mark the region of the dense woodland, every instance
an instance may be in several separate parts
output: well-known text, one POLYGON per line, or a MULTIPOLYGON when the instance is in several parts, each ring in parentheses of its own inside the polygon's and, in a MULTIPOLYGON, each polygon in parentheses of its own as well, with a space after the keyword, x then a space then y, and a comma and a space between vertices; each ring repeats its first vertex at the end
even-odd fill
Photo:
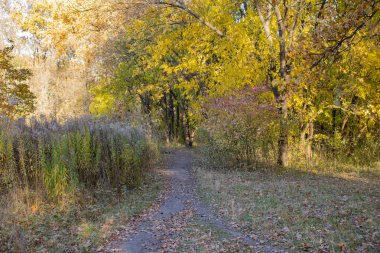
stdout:
MULTIPOLYGON (((68 209, 67 205, 81 206, 81 199, 88 193, 97 201, 90 193, 98 189, 114 189, 119 199, 121 190, 141 188, 164 146, 185 145, 199 150, 208 168, 232 170, 299 170, 318 173, 329 171, 365 171, 377 179, 380 166, 380 1, 376 0, 201 0, 73 0, 0 0, 0 191, 5 197, 0 202, 4 207, 0 214, 9 215, 8 209, 16 210, 25 219, 43 203, 48 203, 62 210, 68 209)), ((17 253, 21 244, 17 225, 11 228, 5 222, 0 228, 0 250, 10 250, 8 242, 12 241, 17 253)), ((378 235, 374 230, 374 245, 380 246, 378 235)))

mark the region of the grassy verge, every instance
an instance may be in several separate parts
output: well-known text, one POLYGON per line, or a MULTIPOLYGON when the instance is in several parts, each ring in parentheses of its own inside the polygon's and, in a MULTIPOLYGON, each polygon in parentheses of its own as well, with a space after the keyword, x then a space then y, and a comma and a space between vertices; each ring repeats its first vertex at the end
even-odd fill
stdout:
POLYGON ((102 244, 120 228, 128 223, 131 218, 137 215, 150 206, 157 198, 162 187, 162 180, 157 174, 148 174, 142 187, 122 193, 117 193, 114 191, 101 190, 93 192, 87 192, 81 191, 80 196, 77 196, 77 202, 66 207, 41 204, 28 207, 22 205, 9 207, 5 206, 5 199, 0 199, 1 203, 0 214, 0 252, 93 252, 100 248, 102 244))
POLYGON ((336 173, 320 175, 313 173, 280 170, 244 172, 240 171, 215 171, 199 166, 196 170, 199 186, 199 192, 202 198, 207 202, 221 215, 231 220, 252 237, 295 252, 305 251, 310 252, 377 252, 380 247, 380 186, 378 174, 368 175, 364 177, 354 173, 336 173))

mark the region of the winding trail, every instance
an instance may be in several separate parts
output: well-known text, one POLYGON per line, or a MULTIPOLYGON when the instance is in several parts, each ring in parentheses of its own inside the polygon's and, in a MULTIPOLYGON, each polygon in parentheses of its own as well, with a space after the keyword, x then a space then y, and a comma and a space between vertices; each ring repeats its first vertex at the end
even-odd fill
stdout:
POLYGON ((188 223, 189 219, 195 217, 203 223, 207 223, 226 233, 232 238, 239 238, 245 245, 250 245, 254 252, 283 252, 269 245, 262 245, 258 242, 240 232, 221 219, 215 216, 209 208, 199 201, 196 192, 196 183, 192 172, 193 155, 191 151, 186 149, 176 149, 169 153, 166 163, 166 168, 162 173, 169 177, 169 183, 163 198, 155 209, 130 226, 119 240, 114 242, 107 247, 107 252, 139 253, 142 252, 175 252, 182 228, 188 223))

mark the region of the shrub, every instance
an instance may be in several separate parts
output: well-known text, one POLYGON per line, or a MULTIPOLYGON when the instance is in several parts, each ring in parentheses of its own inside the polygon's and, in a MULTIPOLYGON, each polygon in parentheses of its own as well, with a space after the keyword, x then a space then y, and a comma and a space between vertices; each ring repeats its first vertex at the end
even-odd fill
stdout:
POLYGON ((276 147, 278 140, 278 121, 275 107, 266 97, 265 89, 259 87, 254 89, 248 88, 233 95, 210 100, 207 106, 207 119, 199 130, 196 135, 198 142, 202 143, 202 150, 206 153, 207 162, 212 163, 212 167, 226 167, 230 168, 238 166, 243 166, 256 167, 263 164, 270 165, 274 164, 276 160, 276 147))
MULTIPOLYGON (((277 159, 279 132, 279 121, 275 106, 264 88, 256 87, 234 92, 235 94, 209 100, 205 107, 206 119, 198 130, 196 136, 197 142, 201 143, 205 159, 209 166, 216 168, 266 168, 276 166, 277 159)), ((365 132, 363 127, 357 134, 358 129, 354 127, 344 135, 336 129, 330 129, 328 124, 321 124, 316 121, 313 126, 313 135, 308 141, 302 138, 300 127, 301 120, 294 112, 290 111, 287 125, 289 134, 288 140, 289 148, 288 152, 289 158, 289 167, 305 169, 330 170, 362 170, 378 168, 380 153, 379 130, 374 127, 365 132)))

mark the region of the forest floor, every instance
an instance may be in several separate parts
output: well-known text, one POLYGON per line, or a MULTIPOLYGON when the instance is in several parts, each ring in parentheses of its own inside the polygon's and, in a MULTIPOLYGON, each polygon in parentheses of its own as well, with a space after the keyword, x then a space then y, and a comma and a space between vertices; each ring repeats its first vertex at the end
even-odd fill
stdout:
POLYGON ((263 242, 267 242, 291 252, 379 252, 380 246, 380 178, 377 173, 340 172, 320 174, 313 172, 279 168, 262 170, 246 171, 211 170, 200 164, 196 169, 199 194, 204 202, 210 206, 221 216, 228 217, 246 234, 263 242))
POLYGON ((61 206, 36 201, 27 206, 17 193, 13 199, 11 195, 0 196, 0 252, 10 252, 25 253, 34 252, 38 253, 53 252, 94 252, 102 250, 102 245, 109 239, 118 235, 134 218, 139 216, 152 206, 160 195, 164 183, 162 176, 153 171, 147 175, 143 185, 140 188, 128 191, 123 194, 119 194, 113 190, 96 189, 78 192, 76 204, 68 203, 61 206))
POLYGON ((167 186, 159 205, 157 205, 144 215, 132 222, 121 236, 114 242, 108 246, 106 251, 111 252, 132 252, 136 253, 141 252, 283 252, 285 251, 274 247, 267 242, 261 241, 247 234, 242 233, 226 219, 223 219, 217 216, 198 199, 197 188, 193 167, 194 159, 192 151, 184 149, 177 149, 169 152, 166 157, 166 170, 161 173, 168 177, 168 181, 167 186))
POLYGON ((377 252, 380 247, 380 175, 370 172, 366 174, 353 172, 320 174, 292 169, 258 169, 253 171, 210 169, 194 149, 177 148, 166 150, 163 161, 149 173, 142 187, 119 195, 112 191, 82 192, 75 205, 63 208, 35 202, 27 208, 22 204, 17 205, 17 198, 8 208, 4 198, 0 198, 0 252, 198 252, 377 252))
POLYGON ((313 252, 377 252, 380 247, 380 192, 378 175, 371 175, 356 177, 351 174, 325 175, 288 170, 225 171, 221 170, 212 170, 202 165, 195 152, 187 149, 175 149, 167 152, 164 169, 161 174, 166 176, 166 187, 158 203, 143 215, 131 222, 125 230, 121 232, 114 242, 103 249, 107 252, 313 252))

